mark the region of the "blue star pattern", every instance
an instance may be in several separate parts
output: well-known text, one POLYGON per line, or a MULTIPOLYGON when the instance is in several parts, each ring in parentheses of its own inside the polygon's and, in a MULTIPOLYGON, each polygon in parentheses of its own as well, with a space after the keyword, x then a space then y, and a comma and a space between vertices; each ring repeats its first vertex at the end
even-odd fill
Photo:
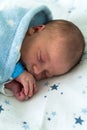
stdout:
POLYGON ((10 104, 9 100, 5 100, 4 102, 6 105, 10 105, 10 104))
POLYGON ((56 112, 53 111, 51 114, 53 117, 56 116, 56 112))
POLYGON ((63 95, 63 92, 60 92, 61 95, 63 95))
POLYGON ((27 122, 25 120, 22 124, 23 129, 25 130, 29 130, 29 126, 27 122))
POLYGON ((78 124, 83 125, 81 124, 85 121, 80 118, 82 117, 77 117, 79 118, 75 118, 75 122, 76 120, 75 124, 78 124))
POLYGON ((87 109, 85 108, 83 108, 82 111, 82 113, 87 114, 87 109))
POLYGON ((49 86, 49 82, 47 80, 44 84, 44 86, 49 86))
POLYGON ((78 76, 79 79, 83 79, 82 78, 81 74, 80 76, 78 76))
POLYGON ((51 90, 57 90, 59 86, 55 84, 51 86, 51 90))
POLYGON ((47 98, 47 96, 44 96, 44 98, 47 98))
POLYGON ((3 111, 5 110, 2 108, 2 105, 0 105, 0 113, 3 111))
POLYGON ((52 120, 50 119, 52 118, 48 117, 48 121, 52 120))
POLYGON ((75 8, 76 7, 72 7, 72 8, 68 10, 68 13, 72 13, 72 12, 75 8))
POLYGON ((55 117, 57 116, 57 113, 54 111, 53 111, 50 113, 46 112, 47 120, 50 121, 55 117))

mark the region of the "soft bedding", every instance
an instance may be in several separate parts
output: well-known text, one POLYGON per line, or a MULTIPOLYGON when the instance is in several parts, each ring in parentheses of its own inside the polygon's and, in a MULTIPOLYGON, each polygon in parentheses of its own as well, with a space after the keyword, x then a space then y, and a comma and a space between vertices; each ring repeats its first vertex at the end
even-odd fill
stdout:
MULTIPOLYGON (((87 128, 87 50, 85 47, 85 51, 82 59, 80 63, 70 72, 66 74, 59 77, 55 77, 50 79, 43 80, 39 82, 38 83, 39 88, 38 92, 34 97, 29 100, 24 102, 20 102, 18 101, 13 97, 7 97, 1 94, 0 95, 0 130, 30 130, 86 130, 87 128)), ((46 4, 51 11, 54 19, 63 19, 70 20, 73 22, 80 28, 83 33, 85 37, 86 43, 87 41, 87 13, 86 15, 87 9, 87 4, 86 0, 80 1, 82 0, 50 0, 52 1, 46 0, 33 0, 32 3, 31 2, 30 0, 16 0, 11 2, 11 0, 0 0, 0 11, 4 8, 8 8, 16 6, 25 7, 26 9, 30 6, 30 2, 32 4, 34 3, 36 4, 38 3, 42 5, 42 4, 46 4)))

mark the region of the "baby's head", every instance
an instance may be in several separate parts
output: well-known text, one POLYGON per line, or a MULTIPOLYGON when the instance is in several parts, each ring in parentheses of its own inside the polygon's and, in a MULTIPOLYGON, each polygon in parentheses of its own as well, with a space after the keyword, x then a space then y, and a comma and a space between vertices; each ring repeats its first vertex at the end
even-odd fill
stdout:
POLYGON ((41 25, 36 27, 30 28, 27 33, 23 42, 23 43, 21 51, 21 58, 26 67, 36 78, 36 79, 40 79, 44 78, 49 77, 60 75, 65 73, 72 69, 76 64, 78 64, 82 56, 85 44, 84 38, 81 32, 77 26, 70 22, 65 20, 54 20, 52 21, 51 21, 45 25, 41 25), (26 47, 25 45, 26 43, 26 47))
POLYGON ((48 31, 53 35, 51 35, 57 43, 59 45, 57 46, 58 48, 57 47, 58 51, 60 48, 60 51, 63 51, 62 54, 63 52, 63 56, 61 53, 62 57, 60 58, 65 59, 65 63, 67 66, 66 72, 73 68, 74 66, 80 62, 83 52, 85 45, 85 41, 83 35, 79 29, 76 25, 69 21, 63 20, 55 20, 47 24, 48 31), (59 41, 57 42, 57 38, 59 39, 60 37, 60 44, 59 41))

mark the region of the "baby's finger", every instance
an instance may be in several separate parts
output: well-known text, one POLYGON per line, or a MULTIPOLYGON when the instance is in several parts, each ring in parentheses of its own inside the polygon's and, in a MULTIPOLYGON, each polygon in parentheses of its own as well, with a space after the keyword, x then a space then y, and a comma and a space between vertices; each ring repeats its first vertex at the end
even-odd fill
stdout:
POLYGON ((34 94, 38 91, 36 83, 34 83, 34 91, 33 89, 34 94))
POLYGON ((33 85, 33 83, 30 79, 29 82, 29 91, 28 96, 31 97, 32 97, 33 93, 33 88, 34 90, 33 85))
POLYGON ((27 97, 29 91, 29 87, 28 84, 29 86, 28 82, 29 81, 23 83, 24 93, 27 97))
POLYGON ((15 93, 15 97, 20 101, 24 101, 26 96, 25 95, 23 89, 22 90, 22 91, 18 93, 15 93))

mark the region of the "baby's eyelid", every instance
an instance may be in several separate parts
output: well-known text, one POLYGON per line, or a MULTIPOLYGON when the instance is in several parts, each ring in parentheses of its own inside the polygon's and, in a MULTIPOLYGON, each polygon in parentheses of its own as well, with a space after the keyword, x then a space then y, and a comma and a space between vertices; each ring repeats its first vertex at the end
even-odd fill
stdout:
POLYGON ((44 63, 44 59, 43 61, 41 50, 38 55, 39 55, 38 58, 39 62, 44 63))

